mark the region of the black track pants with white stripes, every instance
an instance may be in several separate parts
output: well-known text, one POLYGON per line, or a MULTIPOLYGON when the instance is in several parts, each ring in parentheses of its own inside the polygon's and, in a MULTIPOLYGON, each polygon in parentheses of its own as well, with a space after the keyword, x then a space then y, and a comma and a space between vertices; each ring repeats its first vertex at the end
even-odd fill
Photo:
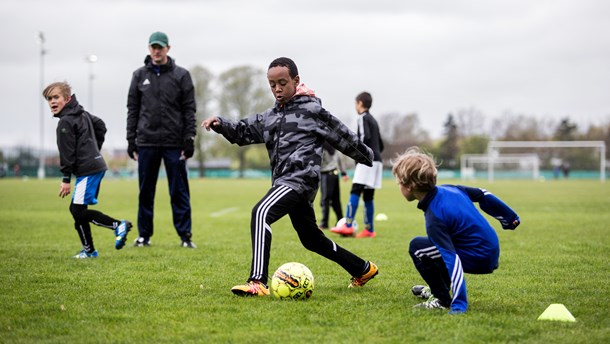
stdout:
POLYGON ((409 253, 417 270, 430 288, 433 295, 447 305, 451 304, 451 297, 449 293, 451 282, 445 263, 442 258, 440 253, 435 245, 426 237, 416 237, 410 242, 409 253))
POLYGON ((304 196, 299 195, 288 186, 273 186, 268 192, 252 209, 251 228, 252 252, 252 262, 249 280, 257 280, 267 284, 269 273, 268 269, 272 236, 271 225, 285 215, 288 214, 302 244, 305 248, 333 261, 340 265, 352 276, 358 276, 363 275, 367 262, 328 239, 316 224, 315 214, 311 202, 304 196))

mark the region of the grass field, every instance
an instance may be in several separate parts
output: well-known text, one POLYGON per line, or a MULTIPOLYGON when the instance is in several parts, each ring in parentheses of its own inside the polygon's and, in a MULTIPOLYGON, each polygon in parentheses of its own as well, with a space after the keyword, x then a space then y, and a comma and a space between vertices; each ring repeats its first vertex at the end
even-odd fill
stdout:
MULTIPOLYGON (((490 218, 501 240, 500 268, 492 275, 466 275, 471 309, 465 314, 452 317, 445 312, 412 309, 419 300, 410 295, 410 286, 422 283, 408 256, 407 247, 411 237, 424 234, 422 211, 402 199, 393 181, 388 179, 376 194, 376 210, 387 214, 389 221, 375 223, 379 236, 371 240, 333 237, 338 244, 378 264, 381 273, 365 287, 354 290, 346 288, 350 276, 337 265, 302 248, 287 217, 274 224, 270 271, 288 261, 302 262, 312 270, 317 284, 312 298, 304 302, 280 301, 271 298, 239 298, 230 293, 231 286, 246 281, 250 265, 249 210, 268 189, 269 180, 231 180, 207 179, 191 181, 194 242, 200 247, 195 250, 183 249, 171 223, 166 180, 161 180, 157 189, 155 231, 150 248, 135 248, 130 245, 138 232, 131 232, 126 248, 116 252, 112 231, 94 226, 93 233, 101 258, 81 261, 69 258, 81 248, 68 211, 69 200, 58 198, 59 180, 5 180, 0 181, 0 343, 27 343, 128 342, 141 343, 264 343, 268 342, 329 343, 361 342, 366 343, 606 343, 610 342, 610 184, 597 181, 507 181, 467 183, 487 188, 512 206, 521 215, 522 225, 515 231, 502 231, 498 222, 490 218), (563 303, 577 319, 575 323, 537 321, 537 317, 552 303, 563 303)), ((137 181, 105 179, 97 208, 115 217, 134 220, 137 212, 137 181)), ((344 203, 350 185, 343 183, 344 203)), ((362 222, 362 208, 358 209, 357 220, 362 222)), ((444 184, 458 181, 440 180, 444 184)))

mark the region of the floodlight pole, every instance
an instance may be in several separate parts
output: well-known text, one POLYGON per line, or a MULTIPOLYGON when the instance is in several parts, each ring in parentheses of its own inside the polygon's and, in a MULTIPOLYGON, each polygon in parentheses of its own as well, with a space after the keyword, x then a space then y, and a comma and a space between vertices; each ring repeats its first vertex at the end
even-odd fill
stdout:
MULTIPOLYGON (((44 179, 45 177, 44 145, 44 107, 45 103, 44 98, 40 103, 40 139, 39 156, 38 179, 44 179)), ((45 39, 42 31, 38 31, 38 42, 40 46, 40 92, 42 92, 45 86, 44 83, 44 56, 46 52, 44 48, 45 39)))
POLYGON ((89 66, 89 103, 88 110, 93 113, 93 83, 95 78, 93 66, 95 62, 97 62, 98 58, 96 54, 91 54, 85 57, 86 62, 88 62, 89 66))

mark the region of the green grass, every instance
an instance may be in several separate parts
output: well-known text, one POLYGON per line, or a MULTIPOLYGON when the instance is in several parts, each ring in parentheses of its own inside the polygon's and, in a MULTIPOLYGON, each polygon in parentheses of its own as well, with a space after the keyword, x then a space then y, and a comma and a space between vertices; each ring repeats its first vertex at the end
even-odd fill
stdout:
MULTIPOLYGON (((512 206, 521 215, 522 225, 515 231, 502 231, 497 221, 490 219, 501 240, 500 269, 490 275, 466 275, 471 309, 465 314, 453 317, 442 311, 424 311, 411 308, 419 301, 409 294, 411 285, 422 283, 408 256, 408 243, 413 236, 424 234, 422 211, 402 199, 393 181, 388 180, 376 194, 376 211, 386 213, 390 220, 376 223, 378 237, 371 240, 332 237, 338 244, 379 265, 381 274, 364 287, 354 290, 345 288, 350 276, 337 265, 302 248, 287 217, 274 224, 270 271, 290 260, 306 264, 314 274, 317 286, 311 299, 304 302, 280 301, 271 298, 238 298, 228 291, 233 285, 246 281, 250 266, 250 209, 269 187, 269 180, 226 180, 204 179, 191 181, 194 242, 200 247, 196 250, 183 249, 171 223, 166 180, 161 180, 157 189, 155 231, 151 248, 135 248, 130 245, 137 232, 131 232, 126 248, 116 252, 112 231, 94 226, 93 235, 101 258, 81 261, 69 258, 80 249, 68 209, 69 199, 58 199, 59 180, 0 180, 0 343, 43 343, 100 342, 169 343, 209 342, 236 343, 294 342, 307 343, 409 343, 478 343, 501 342, 530 343, 598 343, 610 341, 610 268, 610 184, 597 181, 507 181, 467 183, 489 189, 512 206), (574 323, 537 321, 537 317, 552 303, 563 303, 578 320, 574 323)), ((105 179, 96 208, 116 217, 135 220, 137 209, 137 181, 105 179)), ((343 201, 347 199, 350 183, 342 183, 343 201)), ((360 207, 357 219, 363 221, 360 207)))

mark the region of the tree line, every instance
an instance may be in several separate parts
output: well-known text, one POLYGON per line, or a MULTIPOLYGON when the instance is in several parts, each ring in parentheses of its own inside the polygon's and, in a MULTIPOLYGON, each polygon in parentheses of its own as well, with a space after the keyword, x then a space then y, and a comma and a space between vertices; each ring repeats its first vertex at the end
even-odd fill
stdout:
MULTIPOLYGON (((604 141, 610 148, 610 113, 604 122, 581 128, 568 116, 559 120, 548 118, 538 118, 532 115, 507 112, 498 118, 493 118, 488 122, 489 117, 473 106, 447 114, 443 127, 443 135, 437 139, 432 139, 429 133, 422 126, 417 113, 403 113, 395 112, 376 114, 385 147, 382 157, 385 167, 391 167, 391 160, 411 146, 418 146, 433 154, 443 169, 459 169, 462 154, 485 154, 490 140, 509 141, 604 141)), ((263 111, 273 105, 274 100, 269 91, 264 71, 247 65, 232 68, 216 76, 205 67, 198 65, 190 69, 195 88, 195 96, 197 104, 197 125, 213 113, 219 113, 228 118, 239 119, 251 114, 263 111)), ((220 158, 229 158, 242 177, 246 169, 266 169, 270 166, 264 145, 237 147, 216 135, 200 134, 196 136, 194 161, 201 177, 205 174, 205 161, 220 158)), ((568 161, 574 169, 595 169, 599 167, 599 153, 592 149, 586 150, 573 148, 559 149, 514 149, 509 153, 538 153, 542 169, 551 169, 552 158, 568 161)), ((38 160, 30 148, 24 146, 17 156, 6 157, 0 150, 0 168, 6 172, 16 166, 36 168, 38 160)), ((610 155, 610 149, 606 149, 606 161, 610 155)))
MULTIPOLYGON (((409 147, 417 145, 434 155, 444 169, 459 169, 460 157, 464 154, 483 154, 487 152, 487 146, 490 140, 509 141, 604 141, 610 148, 610 113, 605 123, 591 124, 585 128, 581 128, 568 117, 558 120, 550 118, 538 118, 532 115, 514 113, 507 111, 498 118, 493 118, 488 122, 489 117, 474 107, 469 107, 447 114, 444 122, 442 138, 432 139, 429 133, 422 126, 417 113, 403 113, 395 112, 376 114, 385 146, 382 156, 385 166, 390 168, 392 159, 409 147)), ((197 114, 198 122, 207 116, 214 102, 223 116, 236 119, 264 110, 274 104, 266 83, 264 71, 250 66, 234 67, 215 78, 205 67, 195 66, 191 71, 195 84, 198 110, 197 114), (212 88, 213 81, 217 83, 217 87, 212 88)), ((265 149, 262 145, 249 146, 237 148, 213 135, 198 135, 196 158, 202 175, 205 158, 232 157, 241 176, 246 168, 263 169, 268 168, 268 160, 265 149)), ((551 159, 556 158, 569 161, 574 168, 587 169, 595 169, 599 167, 599 153, 592 150, 585 151, 575 148, 559 149, 514 149, 509 153, 536 153, 540 156, 541 168, 552 168, 551 159)), ((610 155, 610 149, 606 149, 606 160, 610 155)))

